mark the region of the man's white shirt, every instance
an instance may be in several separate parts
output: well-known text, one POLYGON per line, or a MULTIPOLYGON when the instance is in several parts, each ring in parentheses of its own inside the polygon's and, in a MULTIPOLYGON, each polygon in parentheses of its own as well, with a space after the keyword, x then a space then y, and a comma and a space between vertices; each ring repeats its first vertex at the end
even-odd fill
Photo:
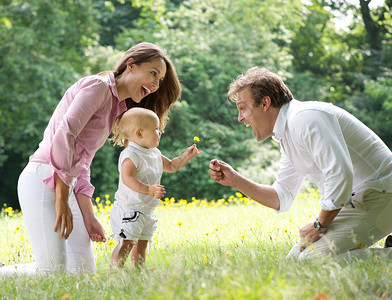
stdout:
POLYGON ((320 202, 322 209, 331 211, 342 208, 350 202, 352 194, 372 189, 384 192, 392 192, 392 153, 381 139, 372 131, 352 115, 340 108, 329 103, 319 102, 301 102, 293 99, 290 103, 283 105, 280 110, 273 131, 273 139, 281 144, 281 155, 280 168, 276 176, 276 180, 273 186, 279 198, 280 204, 279 213, 289 210, 299 191, 305 178, 317 185, 322 195, 320 202))

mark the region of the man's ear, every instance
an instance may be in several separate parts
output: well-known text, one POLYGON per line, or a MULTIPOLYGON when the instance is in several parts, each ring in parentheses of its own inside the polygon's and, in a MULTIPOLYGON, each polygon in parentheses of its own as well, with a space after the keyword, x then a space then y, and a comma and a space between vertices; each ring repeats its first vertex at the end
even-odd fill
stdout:
POLYGON ((261 101, 261 105, 264 111, 268 109, 271 105, 271 100, 269 96, 264 96, 262 100, 261 101))
POLYGON ((138 128, 135 133, 138 138, 143 138, 142 131, 142 129, 140 128, 138 128))

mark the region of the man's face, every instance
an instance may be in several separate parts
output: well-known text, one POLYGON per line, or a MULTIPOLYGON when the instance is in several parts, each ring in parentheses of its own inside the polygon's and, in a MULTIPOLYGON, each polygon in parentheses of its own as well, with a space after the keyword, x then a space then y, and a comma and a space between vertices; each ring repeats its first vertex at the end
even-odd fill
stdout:
POLYGON ((260 105, 256 107, 250 89, 247 88, 238 92, 237 101, 236 103, 238 111, 238 122, 243 122, 247 127, 250 126, 253 128, 253 134, 256 138, 257 141, 263 141, 272 135, 273 124, 271 124, 271 119, 269 114, 270 102, 264 100, 269 97, 265 97, 261 102, 260 105))

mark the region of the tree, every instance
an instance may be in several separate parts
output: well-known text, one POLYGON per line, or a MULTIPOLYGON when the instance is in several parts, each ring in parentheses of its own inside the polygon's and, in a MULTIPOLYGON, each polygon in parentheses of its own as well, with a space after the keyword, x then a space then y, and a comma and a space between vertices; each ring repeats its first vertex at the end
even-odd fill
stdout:
POLYGON ((192 142, 194 135, 201 138, 199 145, 203 154, 190 163, 184 170, 171 174, 164 174, 162 182, 173 191, 173 196, 190 198, 191 196, 213 198, 233 191, 215 184, 208 176, 208 166, 210 158, 217 158, 229 161, 236 167, 243 165, 250 153, 246 141, 251 136, 250 131, 238 125, 235 105, 227 101, 226 93, 231 80, 252 66, 259 65, 280 72, 284 77, 289 73, 283 72, 291 65, 291 56, 288 52, 293 30, 300 25, 301 1, 281 1, 277 2, 248 0, 240 2, 233 0, 222 1, 218 0, 208 1, 196 0, 182 3, 176 11, 167 11, 164 1, 145 1, 142 8, 143 14, 136 29, 126 30, 116 38, 117 46, 122 47, 142 41, 153 41, 166 49, 178 71, 183 89, 182 101, 178 102, 170 114, 171 119, 162 138, 160 149, 165 155, 172 157, 176 155, 192 142))
POLYGON ((68 86, 75 81, 79 74, 84 72, 87 62, 84 54, 86 49, 96 40, 96 31, 97 25, 94 20, 94 13, 91 0, 80 1, 64 0, 59 1, 41 0, 22 1, 18 0, 1 1, 0 8, 2 14, 0 18, 0 168, 0 193, 9 197, 5 200, 14 204, 16 200, 16 187, 18 175, 27 162, 28 158, 37 147, 47 123, 54 109, 68 86))

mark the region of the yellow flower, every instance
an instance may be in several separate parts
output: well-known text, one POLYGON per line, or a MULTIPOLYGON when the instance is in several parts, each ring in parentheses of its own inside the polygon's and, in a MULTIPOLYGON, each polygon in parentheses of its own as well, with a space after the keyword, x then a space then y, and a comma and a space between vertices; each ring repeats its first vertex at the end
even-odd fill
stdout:
POLYGON ((20 227, 18 225, 15 229, 15 231, 19 231, 20 229, 20 227))
POLYGON ((215 227, 215 231, 218 231, 219 230, 218 226, 216 229, 215 227))
POLYGON ((110 220, 110 215, 108 215, 107 220, 110 220))
POLYGON ((195 142, 199 142, 200 140, 201 139, 197 136, 194 136, 193 141, 195 142))
POLYGON ((210 235, 209 234, 209 232, 205 233, 206 236, 210 235))
POLYGON ((285 234, 288 230, 287 227, 286 229, 284 229, 285 234))
POLYGON ((101 200, 100 197, 96 197, 95 200, 97 202, 99 202, 101 200))
POLYGON ((105 194, 105 198, 108 199, 109 199, 110 196, 107 194, 105 194))
POLYGON ((108 243, 109 248, 110 247, 114 245, 116 243, 112 240, 111 239, 108 243))
POLYGON ((69 300, 70 298, 69 294, 64 294, 61 298, 61 300, 69 300))
POLYGON ((101 276, 98 274, 94 276, 93 279, 96 280, 101 276))
POLYGON ((242 234, 241 239, 245 239, 245 237, 247 236, 243 235, 242 234))
POLYGON ((182 222, 178 222, 177 224, 178 226, 182 226, 183 223, 182 222))

